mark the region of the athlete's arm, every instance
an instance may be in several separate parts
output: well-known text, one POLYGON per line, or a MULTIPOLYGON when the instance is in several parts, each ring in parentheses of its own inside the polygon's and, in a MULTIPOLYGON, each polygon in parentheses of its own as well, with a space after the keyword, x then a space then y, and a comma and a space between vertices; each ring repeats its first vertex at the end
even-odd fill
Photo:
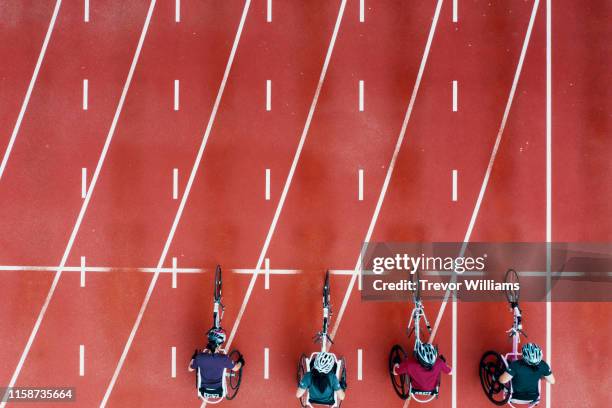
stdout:
POLYGON ((555 384, 556 381, 554 376, 552 373, 549 375, 544 377, 544 378, 547 382, 551 384, 555 384))
POLYGON ((344 390, 340 389, 341 390, 337 390, 336 393, 337 397, 339 400, 343 400, 345 398, 345 394, 344 390))
POLYGON ((503 383, 501 384, 505 384, 508 383, 512 378, 512 374, 511 376, 508 372, 504 372, 499 379, 499 382, 503 383))
POLYGON ((301 398, 302 396, 306 391, 306 389, 303 389, 298 387, 296 394, 297 399, 298 398, 301 398))

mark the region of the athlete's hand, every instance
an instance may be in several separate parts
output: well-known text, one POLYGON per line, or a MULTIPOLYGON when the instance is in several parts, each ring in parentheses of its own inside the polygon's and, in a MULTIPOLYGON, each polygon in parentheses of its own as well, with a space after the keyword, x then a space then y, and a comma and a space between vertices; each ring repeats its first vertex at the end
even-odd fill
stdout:
POLYGON ((236 362, 241 364, 242 368, 245 364, 245 360, 243 356, 244 355, 240 355, 239 359, 236 362))

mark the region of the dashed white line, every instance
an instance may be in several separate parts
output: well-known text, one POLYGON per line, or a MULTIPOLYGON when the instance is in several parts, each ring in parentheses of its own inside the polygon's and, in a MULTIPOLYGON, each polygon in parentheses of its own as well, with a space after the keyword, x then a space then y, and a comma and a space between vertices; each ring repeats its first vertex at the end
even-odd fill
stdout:
POLYGON ((453 22, 456 23, 458 22, 458 0, 453 0, 452 19, 453 22))
POLYGON ((84 110, 88 110, 88 79, 84 79, 83 82, 83 87, 82 98, 83 96, 82 105, 82 109, 84 110))
POLYGON ((269 379, 269 348, 264 348, 264 379, 269 379))
POLYGON ((272 107, 272 84, 271 80, 266 80, 266 111, 271 111, 272 107))
POLYGON ((359 5, 359 20, 361 23, 365 22, 365 0, 360 0, 359 5))
POLYGON ((364 82, 365 81, 361 80, 359 82, 359 97, 358 101, 359 111, 362 112, 364 111, 364 82))
POLYGON ((89 0, 84 0, 84 22, 89 22, 89 15, 90 7, 89 0))
POLYGON ((174 82, 174 107, 173 105, 174 111, 178 111, 180 106, 179 105, 179 91, 180 83, 178 79, 175 79, 174 82))
MULTIPOLYGON (((182 215, 199 167, 216 117, 232 66, 251 2, 251 0, 246 0, 239 24, 224 73, 210 116, 203 138, 198 151, 187 183, 169 233, 158 262, 157 269, 152 279, 129 336, 127 340, 117 365, 99 408, 105 407, 126 359, 147 307, 159 277, 162 267, 167 255, 179 222, 182 215)), ((227 348, 230 348, 229 343, 227 348)), ((155 0, 151 2, 154 4, 155 0)))
MULTIPOLYGON (((390 181, 405 135, 406 131, 413 109, 424 72, 440 13, 443 0, 438 0, 430 29, 417 76, 408 106, 387 172, 367 233, 363 242, 367 242, 371 239, 390 181)), ((331 333, 332 340, 334 338, 341 322, 356 280, 360 288, 361 284, 361 270, 362 254, 360 252, 352 275, 337 316, 334 327, 331 333)))
POLYGON ((81 376, 81 377, 85 375, 85 346, 83 345, 79 345, 79 376, 81 376))
POLYGON ((285 184, 271 224, 255 268, 255 272, 252 277, 230 334, 226 347, 229 349, 239 326, 243 316, 253 290, 268 248, 272 238, 294 175, 310 126, 317 104, 326 75, 346 5, 347 0, 342 0, 339 11, 323 66, 315 92, 303 130, 285 184))
POLYGON ((177 279, 178 272, 177 263, 177 259, 176 257, 172 257, 172 288, 175 289, 177 288, 177 279))
POLYGON ((172 198, 175 200, 179 199, 178 198, 178 168, 174 168, 173 171, 173 179, 172 198))
POLYGON ((362 349, 358 349, 357 352, 358 367, 357 378, 359 381, 363 380, 363 351, 362 349))
POLYGON ((175 0, 175 22, 177 22, 177 23, 181 21, 181 1, 179 0, 175 0))
POLYGON ((270 23, 272 22, 272 0, 267 0, 267 22, 270 23))
POLYGON ((81 255, 80 260, 80 287, 85 287, 86 283, 86 257, 81 255))
POLYGON ((452 111, 457 113, 458 109, 458 88, 457 81, 453 79, 452 84, 452 111))
POLYGON ((266 169, 265 172, 265 200, 270 200, 270 195, 271 197, 270 190, 270 180, 271 174, 270 169, 266 169))
POLYGON ((176 378, 176 348, 177 347, 173 346, 171 348, 171 378, 176 378))
POLYGON ((363 201, 364 197, 364 170, 359 168, 358 173, 358 199, 359 201, 363 201))
MULTIPOLYGON (((53 12, 42 46, 31 78, 20 110, 14 127, 2 160, 0 164, 0 179, 2 178, 9 158, 26 111, 34 87, 45 55, 47 47, 51 37, 60 8, 62 0, 57 0, 53 12)), ((5 403, 1 403, 0 408, 7 404, 5 403)))
POLYGON ((265 271, 264 288, 267 290, 269 290, 270 284, 270 265, 269 258, 265 258, 265 271))
POLYGON ((455 202, 456 202, 458 198, 457 185, 458 171, 455 169, 453 169, 452 172, 452 201, 455 202))
POLYGON ((82 168, 81 177, 81 182, 82 180, 81 187, 81 198, 85 199, 87 194, 87 170, 86 168, 82 168))

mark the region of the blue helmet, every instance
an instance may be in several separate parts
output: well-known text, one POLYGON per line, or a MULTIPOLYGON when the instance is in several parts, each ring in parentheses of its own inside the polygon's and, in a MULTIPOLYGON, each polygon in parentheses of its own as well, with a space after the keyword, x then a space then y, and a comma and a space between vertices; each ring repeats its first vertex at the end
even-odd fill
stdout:
POLYGON ((537 344, 533 343, 526 343, 522 348, 522 352, 523 360, 530 365, 537 366, 542 360, 542 350, 537 344))

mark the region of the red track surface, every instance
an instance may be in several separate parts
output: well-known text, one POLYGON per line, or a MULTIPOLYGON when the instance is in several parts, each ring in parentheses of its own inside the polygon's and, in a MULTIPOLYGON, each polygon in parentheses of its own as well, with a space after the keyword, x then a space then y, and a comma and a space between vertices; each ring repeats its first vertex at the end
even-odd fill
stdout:
MULTIPOLYGON (((14 386, 76 386, 78 407, 100 406, 154 274, 136 272, 136 268, 157 266, 180 202, 172 199, 172 168, 179 168, 179 198, 183 194, 220 85, 244 6, 243 1, 182 1, 181 23, 174 22, 174 1, 159 0, 107 156, 66 265, 78 266, 83 255, 88 265, 120 268, 108 273, 88 273, 86 288, 79 287, 79 274, 64 271, 14 386), (173 80, 180 79, 180 111, 173 111, 173 80), (79 376, 79 344, 86 347, 85 376, 79 376)), ((359 23, 359 1, 348 1, 307 138, 267 253, 272 268, 301 270, 298 275, 271 275, 269 291, 262 276, 257 280, 232 344, 246 355, 245 377, 237 399, 223 406, 294 406, 295 364, 301 353, 315 350, 310 337, 320 328, 320 287, 323 269, 352 269, 368 230, 412 92, 437 2, 366 1, 366 23, 359 23), (358 112, 358 80, 366 81, 365 112, 358 112), (357 200, 357 170, 365 173, 364 201, 357 200), (270 348, 269 379, 264 380, 264 348, 270 348)), ((209 269, 220 262, 224 268, 225 328, 233 326, 252 276, 232 273, 231 268, 256 268, 308 115, 341 1, 274 1, 273 23, 266 23, 266 0, 252 1, 205 152, 164 264, 209 269), (273 80, 272 112, 265 112, 267 79, 273 80), (271 200, 264 200, 265 169, 271 169, 271 200)), ((113 118, 150 3, 146 1, 92 0, 90 22, 83 23, 83 3, 64 1, 0 186, 0 265, 58 266, 82 205, 80 178, 83 166, 91 178, 113 118), (89 79, 89 109, 82 111, 82 80, 89 79)), ((459 23, 452 23, 452 1, 444 2, 404 141, 371 240, 375 241, 462 241, 466 233, 510 92, 533 3, 459 0, 459 23), (451 169, 459 170, 459 201, 451 202, 451 169), (459 83, 459 112, 451 112, 452 80, 459 83)), ((552 133, 552 236, 554 241, 612 241, 610 139, 610 5, 600 0, 585 5, 565 0, 552 2, 552 133)), ((471 241, 546 241, 546 6, 539 6, 518 86, 471 241)), ((198 406, 192 375, 184 369, 195 346, 200 345, 211 316, 212 274, 179 274, 177 289, 171 287, 171 274, 161 273, 107 403, 112 407, 198 406), (170 347, 177 347, 177 378, 170 377, 170 347)), ((552 303, 552 367, 559 385, 552 387, 552 407, 605 407, 612 384, 606 373, 612 312, 608 303, 552 303)), ((334 352, 346 357, 349 369, 346 407, 401 407, 389 383, 385 359, 392 343, 404 343, 409 306, 397 303, 362 303, 355 286, 335 338, 334 352), (363 349, 363 380, 357 380, 357 349, 363 349)), ((0 150, 4 155, 56 3, 9 0, 0 4, 0 59, 11 63, 0 65, 0 150)), ((0 271, 0 320, 3 324, 0 352, 0 384, 9 384, 55 275, 54 271, 0 271)), ((502 335, 508 324, 505 304, 459 303, 457 310, 457 407, 489 407, 477 377, 477 363, 483 351, 508 347, 502 335)), ((523 305, 530 340, 546 345, 546 304, 523 305)), ((451 356, 452 311, 449 303, 435 339, 446 356, 451 356)), ((351 277, 333 276, 332 299, 337 312, 351 277)), ((452 407, 451 380, 444 377, 440 398, 428 406, 452 407)), ((425 306, 433 324, 440 304, 431 302, 425 306)))

